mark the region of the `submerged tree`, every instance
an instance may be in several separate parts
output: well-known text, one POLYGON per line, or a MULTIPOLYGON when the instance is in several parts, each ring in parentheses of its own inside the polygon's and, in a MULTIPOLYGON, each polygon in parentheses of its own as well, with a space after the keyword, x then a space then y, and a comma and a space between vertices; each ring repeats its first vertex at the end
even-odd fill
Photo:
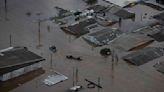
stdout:
POLYGON ((110 55, 111 55, 111 50, 108 48, 104 48, 100 50, 100 54, 105 57, 106 57, 110 55))

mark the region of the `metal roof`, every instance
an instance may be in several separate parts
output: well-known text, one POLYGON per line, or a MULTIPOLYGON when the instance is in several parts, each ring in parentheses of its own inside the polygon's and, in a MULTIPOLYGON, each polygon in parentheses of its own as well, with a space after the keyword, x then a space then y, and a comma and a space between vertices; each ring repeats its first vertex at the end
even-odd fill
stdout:
POLYGON ((63 30, 71 33, 74 35, 79 36, 83 35, 87 33, 89 33, 89 31, 85 30, 85 27, 89 26, 89 25, 97 23, 96 22, 96 20, 92 18, 88 19, 85 20, 80 22, 73 25, 68 26, 67 28, 66 26, 66 31, 64 27, 64 30, 62 27, 63 30))
POLYGON ((117 48, 122 50, 129 51, 139 48, 145 45, 145 46, 151 43, 152 41, 153 43, 153 39, 145 35, 136 33, 127 33, 129 34, 124 34, 122 35, 111 43, 111 45, 112 45, 117 48))
POLYGON ((164 56, 164 48, 156 47, 146 47, 148 48, 144 48, 140 50, 134 52, 123 57, 124 60, 129 62, 133 64, 138 66, 141 65, 145 64, 146 63, 162 56, 164 56))
POLYGON ((39 62, 44 60, 46 60, 41 57, 28 50, 25 48, 17 47, 19 48, 15 48, 11 50, 4 52, 0 52, 4 55, 0 55, 0 74, 1 74, 11 71, 18 69, 22 67, 24 67, 34 63, 39 62))
POLYGON ((106 45, 110 43, 110 42, 116 38, 121 34, 123 33, 119 30, 117 29, 104 28, 106 29, 103 29, 99 31, 92 33, 89 34, 83 37, 84 39, 95 45, 101 46, 102 45, 106 45))
POLYGON ((158 20, 164 21, 164 12, 161 13, 154 16, 152 17, 158 20))
POLYGON ((164 62, 158 62, 160 63, 157 63, 153 66, 157 69, 156 70, 164 74, 164 62))
POLYGON ((96 5, 92 6, 86 9, 90 10, 94 10, 94 12, 99 13, 103 12, 107 7, 100 5, 96 5))

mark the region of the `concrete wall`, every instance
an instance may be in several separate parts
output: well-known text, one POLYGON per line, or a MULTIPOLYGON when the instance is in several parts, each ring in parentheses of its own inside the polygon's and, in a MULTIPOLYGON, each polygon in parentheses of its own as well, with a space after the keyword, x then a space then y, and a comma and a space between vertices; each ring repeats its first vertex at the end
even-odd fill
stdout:
POLYGON ((17 70, 15 70, 11 72, 4 74, 1 76, 0 75, 0 80, 3 81, 7 81, 8 80, 19 76, 32 71, 42 67, 42 62, 38 62, 40 63, 36 63, 32 65, 21 68, 17 70))

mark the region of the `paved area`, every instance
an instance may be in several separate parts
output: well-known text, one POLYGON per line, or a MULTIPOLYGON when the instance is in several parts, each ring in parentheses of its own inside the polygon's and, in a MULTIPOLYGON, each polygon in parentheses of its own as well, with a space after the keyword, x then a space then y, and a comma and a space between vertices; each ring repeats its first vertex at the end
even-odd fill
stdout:
MULTIPOLYGON (((64 92, 72 86, 72 75, 73 67, 76 66, 79 68, 79 80, 78 84, 83 85, 85 89, 80 92, 98 92, 97 88, 93 89, 87 89, 87 83, 83 80, 86 78, 95 81, 100 77, 101 84, 104 88, 99 91, 102 92, 162 92, 164 83, 164 75, 156 71, 153 66, 157 61, 163 61, 164 57, 155 60, 142 66, 138 67, 128 64, 120 59, 118 63, 112 64, 111 57, 105 58, 99 55, 99 50, 102 48, 93 48, 80 38, 75 38, 72 36, 66 34, 60 29, 58 25, 50 21, 42 22, 41 25, 41 41, 42 47, 37 49, 38 41, 38 23, 37 21, 39 17, 35 13, 41 13, 40 18, 47 18, 56 15, 56 11, 54 8, 55 6, 59 6, 66 9, 77 10, 79 9, 82 10, 86 8, 86 4, 81 1, 83 0, 21 0, 8 0, 8 21, 4 20, 4 8, 3 0, 0 0, 0 49, 6 48, 6 47, 10 46, 10 34, 12 39, 12 46, 26 46, 32 51, 46 58, 46 61, 44 65, 44 68, 47 72, 41 76, 34 79, 18 87, 10 92, 64 92), (68 80, 58 84, 51 87, 44 85, 42 81, 48 75, 50 68, 50 55, 51 53, 48 48, 52 45, 56 45, 57 49, 57 53, 53 54, 53 69, 65 75, 69 78, 68 80), (79 62, 72 60, 68 60, 64 57, 71 54, 76 56, 80 56, 84 61, 79 62), (31 16, 26 16, 27 12, 31 12, 31 16), (50 30, 47 29, 47 26, 50 26, 50 30)), ((143 6, 139 7, 135 6, 132 10, 140 14, 136 18, 137 24, 140 25, 140 23, 147 23, 146 19, 141 21, 140 17, 143 12, 148 11, 147 7, 143 6)), ((116 50, 120 58, 127 53, 119 50, 116 50)), ((164 46, 164 44, 155 42, 150 46, 164 46)), ((126 28, 129 29, 129 25, 127 24, 121 27, 126 33, 126 28)), ((150 14, 154 12, 159 12, 150 9, 150 14)), ((117 23, 114 27, 118 27, 117 23)), ((125 22, 129 23, 127 19, 125 22)))

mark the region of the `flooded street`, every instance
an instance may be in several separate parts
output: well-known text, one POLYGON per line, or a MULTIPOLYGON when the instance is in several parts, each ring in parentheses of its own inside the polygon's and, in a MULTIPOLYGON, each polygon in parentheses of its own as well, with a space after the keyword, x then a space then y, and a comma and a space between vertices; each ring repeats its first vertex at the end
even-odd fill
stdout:
MULTIPOLYGON (((37 47, 39 43, 38 38, 38 21, 39 17, 36 13, 41 13, 40 18, 44 19, 55 16, 57 13, 56 9, 53 7, 58 6, 65 9, 74 10, 83 10, 88 6, 81 0, 8 0, 8 21, 5 20, 4 4, 4 0, 0 0, 0 49, 2 49, 10 46, 10 44, 13 46, 23 46, 28 47, 30 51, 32 51, 37 54, 40 55, 46 59, 43 66, 45 73, 25 83, 24 83, 9 92, 64 92, 73 86, 73 67, 78 67, 79 73, 79 79, 78 84, 83 85, 84 89, 81 92, 163 92, 164 88, 164 75, 156 72, 156 70, 151 67, 155 62, 153 61, 150 63, 138 67, 128 64, 120 58, 118 62, 112 62, 112 57, 105 58, 100 55, 99 52, 102 47, 94 48, 89 45, 81 38, 76 38, 63 32, 58 25, 51 21, 46 21, 41 23, 41 29, 40 27, 41 35, 40 44, 43 46, 37 47), (68 77, 68 80, 62 82, 56 85, 50 87, 45 85, 43 81, 47 76, 50 72, 51 65, 51 52, 48 48, 54 44, 57 48, 57 52, 52 54, 52 66, 54 70, 59 72, 63 74, 68 77), (87 89, 87 83, 84 79, 86 78, 96 82, 100 76, 100 83, 103 88, 98 91, 98 88, 92 89, 87 89), (80 56, 84 60, 80 61, 65 59, 66 55, 71 55, 80 56), (31 12, 31 16, 27 16, 27 12, 31 12), (11 38, 11 43, 9 42, 11 38), (46 27, 49 26, 49 28, 46 27)), ((120 56, 126 52, 117 50, 120 56)), ((163 61, 164 57, 163 57, 158 60, 163 61)), ((152 46, 159 45, 154 43, 152 46)), ((135 9, 129 9, 136 12, 135 9)), ((161 42, 160 45, 164 46, 161 42)), ((124 30, 129 27, 125 27, 124 30)), ((98 3, 103 3, 102 1, 98 3)), ((109 45, 105 47, 110 47, 109 45)), ((139 12, 143 12, 142 10, 139 12)), ((112 1, 118 1, 114 0, 112 1)))

